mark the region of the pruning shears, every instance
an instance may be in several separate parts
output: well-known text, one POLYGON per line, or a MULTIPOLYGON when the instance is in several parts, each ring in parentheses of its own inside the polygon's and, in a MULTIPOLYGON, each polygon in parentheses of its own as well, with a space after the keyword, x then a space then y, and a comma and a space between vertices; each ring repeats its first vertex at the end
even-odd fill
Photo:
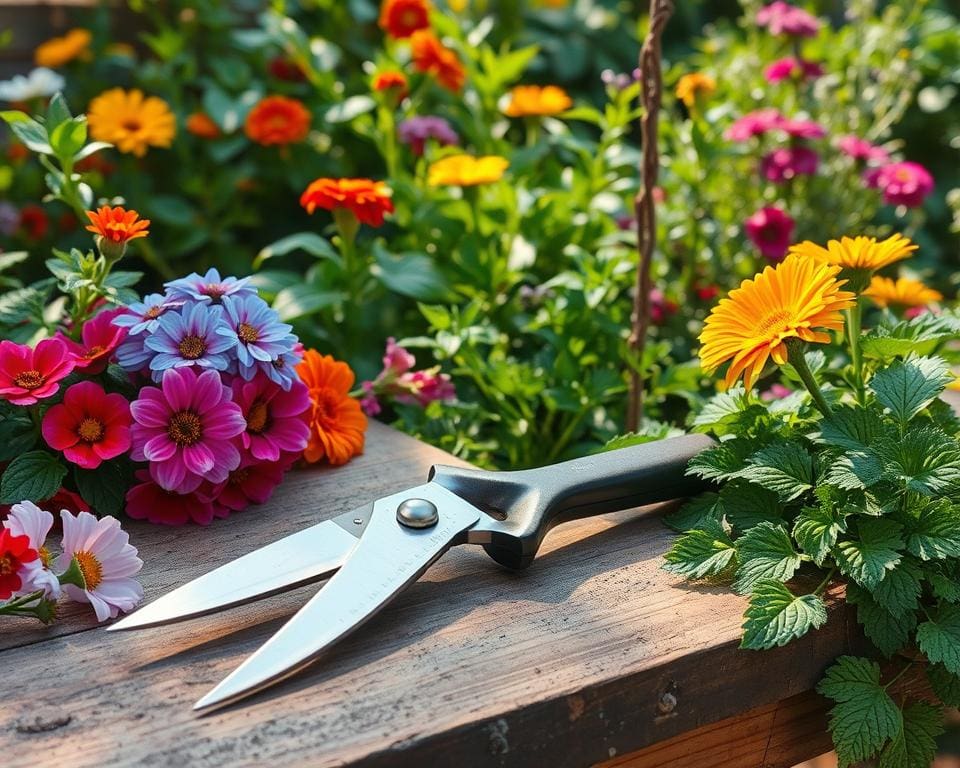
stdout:
POLYGON ((714 443, 706 435, 685 436, 636 445, 536 469, 498 472, 434 465, 425 484, 384 497, 265 546, 228 563, 176 589, 109 627, 112 631, 138 629, 179 621, 243 604, 333 576, 292 618, 235 670, 194 705, 195 710, 206 711, 238 701, 298 672, 321 656, 327 648, 356 629, 423 574, 447 549, 460 544, 480 544, 495 561, 513 570, 530 566, 544 537, 553 526, 566 521, 689 496, 701 490, 704 482, 684 475, 688 460, 714 443))

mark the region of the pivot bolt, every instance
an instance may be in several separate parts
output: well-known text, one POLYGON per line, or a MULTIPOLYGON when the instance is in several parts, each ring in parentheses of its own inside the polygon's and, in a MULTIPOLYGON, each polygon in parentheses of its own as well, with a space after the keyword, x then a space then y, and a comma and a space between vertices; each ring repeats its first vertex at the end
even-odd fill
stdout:
POLYGON ((439 521, 439 514, 436 505, 426 499, 413 498, 404 500, 397 508, 397 519, 400 524, 410 528, 420 529, 434 526, 439 521))

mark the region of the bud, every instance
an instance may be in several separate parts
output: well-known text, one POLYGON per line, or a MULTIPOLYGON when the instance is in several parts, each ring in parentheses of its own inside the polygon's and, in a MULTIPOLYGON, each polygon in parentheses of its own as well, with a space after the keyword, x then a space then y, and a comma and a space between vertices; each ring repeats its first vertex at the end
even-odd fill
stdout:
POLYGON ((76 557, 73 557, 68 568, 61 574, 57 576, 61 584, 71 584, 82 589, 86 589, 86 581, 80 564, 76 557))

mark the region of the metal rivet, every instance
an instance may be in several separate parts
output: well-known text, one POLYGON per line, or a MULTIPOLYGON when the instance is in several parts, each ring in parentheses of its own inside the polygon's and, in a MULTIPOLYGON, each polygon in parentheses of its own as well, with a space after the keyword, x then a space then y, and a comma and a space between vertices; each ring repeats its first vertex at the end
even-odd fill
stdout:
POLYGON ((433 503, 424 499, 415 498, 403 500, 397 509, 397 521, 408 528, 427 528, 436 524, 439 518, 438 509, 433 503))
POLYGON ((360 518, 355 518, 352 522, 356 525, 362 525, 364 519, 360 518))

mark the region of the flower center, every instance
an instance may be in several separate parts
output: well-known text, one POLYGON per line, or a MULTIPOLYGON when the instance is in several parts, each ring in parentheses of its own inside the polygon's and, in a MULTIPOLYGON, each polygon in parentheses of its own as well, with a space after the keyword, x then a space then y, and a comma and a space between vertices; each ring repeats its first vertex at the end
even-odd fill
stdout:
POLYGON ((185 410, 174 413, 171 417, 168 426, 168 435, 178 446, 191 446, 198 442, 202 435, 202 423, 198 414, 185 410))
POLYGON ((51 563, 53 559, 52 555, 49 549, 45 546, 41 546, 38 551, 38 555, 41 562, 44 567, 49 568, 51 563))
POLYGON ((785 310, 778 310, 769 314, 760 321, 758 328, 758 335, 763 336, 771 335, 771 333, 784 327, 787 321, 791 317, 791 313, 785 310))
POLYGON ((253 343, 259 340, 259 332, 255 327, 245 322, 241 322, 238 327, 237 334, 240 340, 245 343, 253 343))
POLYGON ((223 284, 217 283, 208 284, 202 285, 199 290, 202 294, 210 297, 215 303, 227 293, 227 289, 223 284))
POLYGON ((182 357, 189 360, 195 360, 201 357, 206 350, 206 344, 203 338, 195 335, 184 336, 178 345, 178 349, 182 357))
POLYGON ((142 126, 141 122, 135 118, 131 118, 126 120, 121 123, 122 128, 127 131, 133 133, 141 130, 142 126))
POLYGON ((229 480, 229 484, 239 485, 246 481, 250 472, 249 468, 240 468, 230 473, 229 480))
POLYGON ((87 591, 95 589, 103 580, 103 573, 101 564, 94 554, 88 551, 81 551, 73 553, 76 559, 83 575, 87 591))
POLYGON ((247 431, 257 434, 262 433, 267 428, 269 419, 269 411, 266 403, 260 400, 256 400, 251 406, 246 418, 247 424, 247 431))
POLYGON ((0 576, 6 576, 14 572, 14 563, 10 555, 5 555, 0 558, 0 576))
POLYGON ((81 440, 88 443, 95 443, 101 441, 105 432, 103 423, 98 419, 90 417, 86 417, 80 423, 77 430, 77 433, 81 440))
POLYGON ((83 357, 86 359, 91 359, 101 354, 105 351, 105 347, 100 345, 96 345, 84 351, 83 357))
POLYGON ((19 372, 13 379, 15 385, 24 389, 31 390, 38 387, 44 383, 44 376, 36 369, 19 372))
POLYGON ((143 315, 144 318, 150 320, 158 318, 162 313, 164 309, 161 305, 150 306, 143 315))
POLYGON ((911 176, 910 172, 904 169, 900 169, 895 172, 894 176, 896 180, 902 182, 906 182, 910 180, 911 176))
POLYGON ((337 410, 339 399, 338 395, 330 389, 325 388, 312 391, 314 405, 313 410, 313 417, 322 427, 327 428, 333 423, 337 410))

